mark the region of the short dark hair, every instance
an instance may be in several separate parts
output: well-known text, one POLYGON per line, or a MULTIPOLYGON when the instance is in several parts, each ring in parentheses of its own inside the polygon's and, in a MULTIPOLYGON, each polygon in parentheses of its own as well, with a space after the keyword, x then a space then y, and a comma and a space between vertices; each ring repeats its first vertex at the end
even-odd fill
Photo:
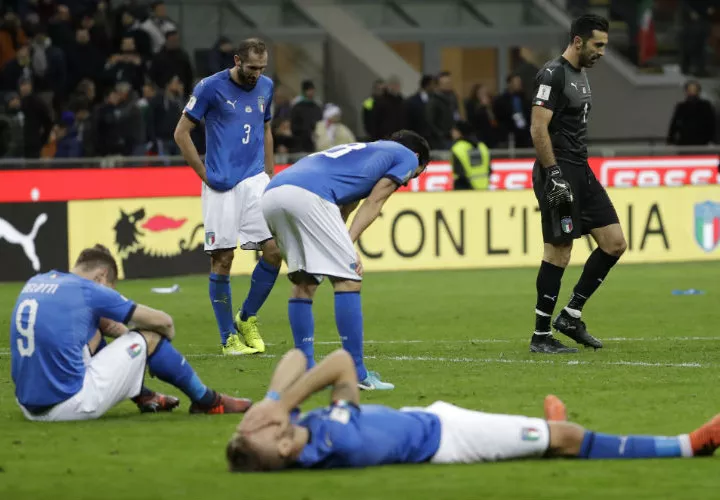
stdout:
POLYGON ((226 458, 230 472, 251 472, 257 470, 257 466, 253 457, 245 448, 244 441, 242 437, 234 438, 229 441, 226 448, 226 458))
POLYGON ((570 31, 570 44, 574 40, 576 36, 581 38, 584 42, 592 37, 595 30, 607 33, 609 30, 609 23, 607 19, 601 16, 594 14, 585 14, 573 20, 570 31))
POLYGON ((267 52, 267 47, 264 41, 258 38, 249 38, 242 41, 239 46, 237 50, 238 55, 242 61, 246 61, 249 57, 250 53, 253 52, 257 54, 263 54, 267 52))
POLYGON ((118 269, 116 261, 108 248, 101 244, 97 244, 91 248, 87 248, 82 251, 75 263, 75 267, 82 267, 85 269, 94 269, 98 267, 106 267, 108 270, 108 281, 114 283, 118 277, 118 269))
POLYGON ((516 73, 510 73, 506 78, 506 83, 508 83, 509 84, 514 78, 519 77, 520 77, 520 75, 516 73))
POLYGON ((420 88, 424 89, 434 82, 435 78, 431 75, 423 75, 420 81, 420 88))
POLYGON ((409 149, 418 155, 419 163, 423 167, 427 165, 430 159, 430 148, 427 140, 415 132, 408 130, 401 130, 392 134, 389 139, 402 145, 409 149))
POLYGON ((451 72, 447 71, 441 71, 437 76, 438 79, 444 77, 449 77, 451 76, 451 72))

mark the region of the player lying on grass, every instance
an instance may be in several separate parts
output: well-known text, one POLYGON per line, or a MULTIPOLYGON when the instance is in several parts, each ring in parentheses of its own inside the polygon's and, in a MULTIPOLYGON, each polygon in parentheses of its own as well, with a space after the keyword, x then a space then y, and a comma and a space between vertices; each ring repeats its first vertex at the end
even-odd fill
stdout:
POLYGON ((359 392, 352 358, 343 350, 336 351, 306 373, 304 356, 297 350, 291 350, 279 363, 272 378, 266 399, 254 405, 247 413, 227 445, 226 454, 230 471, 269 471, 287 468, 341 468, 403 463, 469 463, 533 457, 574 457, 590 459, 684 457, 711 455, 720 445, 720 415, 694 432, 673 437, 647 436, 621 436, 596 433, 566 421, 566 408, 556 396, 548 396, 545 401, 545 419, 477 412, 439 401, 426 408, 405 408, 398 410, 378 405, 359 405, 359 392), (331 405, 299 416, 296 408, 310 396, 332 385, 331 405))
POLYGON ((70 273, 54 271, 36 275, 27 282, 21 291, 12 314, 10 333, 12 379, 16 388, 16 399, 27 419, 37 421, 60 421, 96 419, 123 400, 140 396, 146 364, 151 374, 183 391, 191 400, 190 413, 242 413, 251 405, 250 401, 219 394, 204 385, 189 364, 171 344, 175 331, 172 318, 163 312, 132 302, 113 290, 118 274, 116 261, 105 247, 97 246, 83 250, 70 273), (100 329, 115 340, 91 357, 90 353, 97 350, 101 338, 100 329), (128 322, 133 324, 133 331, 125 327, 128 322))
POLYGON ((403 130, 395 133, 386 141, 340 145, 305 157, 272 179, 261 199, 263 215, 288 266, 288 276, 293 285, 288 307, 289 320, 296 348, 305 352, 309 369, 314 365, 314 323, 312 304, 317 288, 324 277, 328 277, 334 287, 336 324, 344 349, 350 352, 355 362, 360 388, 367 390, 391 390, 395 385, 382 381, 378 373, 367 370, 363 358, 363 321, 360 296, 363 268, 354 244, 379 215, 385 202, 399 188, 424 170, 429 160, 430 153, 427 141, 414 132, 403 130), (358 209, 348 231, 345 220, 363 198, 365 202, 358 209))

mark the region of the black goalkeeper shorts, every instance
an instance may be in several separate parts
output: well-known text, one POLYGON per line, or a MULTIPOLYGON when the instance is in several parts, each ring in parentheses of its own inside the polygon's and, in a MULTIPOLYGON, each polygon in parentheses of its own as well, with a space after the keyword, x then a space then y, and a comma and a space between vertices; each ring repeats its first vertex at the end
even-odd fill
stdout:
POLYGON ((605 189, 600 183, 587 163, 583 166, 559 163, 564 179, 568 181, 572 189, 573 199, 571 211, 572 217, 572 228, 568 233, 561 231, 559 236, 555 236, 552 225, 551 212, 547 205, 545 194, 545 184, 548 170, 536 162, 533 168, 533 188, 540 207, 544 243, 557 244, 566 244, 588 233, 593 229, 620 222, 616 211, 605 189))

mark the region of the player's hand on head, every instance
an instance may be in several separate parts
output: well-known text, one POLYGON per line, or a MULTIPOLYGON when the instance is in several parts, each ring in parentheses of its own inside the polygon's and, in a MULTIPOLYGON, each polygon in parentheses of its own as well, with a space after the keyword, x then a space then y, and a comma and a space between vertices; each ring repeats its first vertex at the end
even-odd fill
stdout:
POLYGON ((561 169, 556 165, 555 165, 548 168, 545 189, 545 194, 548 205, 553 208, 565 203, 571 203, 573 200, 573 196, 571 187, 568 181, 564 179, 561 169))
POLYGON ((246 413, 237 430, 242 433, 252 433, 270 425, 279 425, 282 431, 290 424, 290 420, 289 413, 279 401, 267 399, 253 405, 246 413))

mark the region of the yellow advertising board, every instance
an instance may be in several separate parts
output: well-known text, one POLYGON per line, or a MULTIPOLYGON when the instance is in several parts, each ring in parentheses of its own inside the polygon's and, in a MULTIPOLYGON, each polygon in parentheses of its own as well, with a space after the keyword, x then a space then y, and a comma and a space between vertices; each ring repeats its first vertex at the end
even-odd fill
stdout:
MULTIPOLYGON (((388 200, 379 219, 369 227, 358 244, 367 271, 480 268, 535 266, 541 261, 543 247, 539 211, 532 191, 513 191, 418 193, 397 193, 388 200)), ((68 202, 69 254, 71 261, 86 247, 99 242, 110 248, 119 261, 121 276, 128 278, 168 276, 209 272, 209 260, 204 251, 200 198, 158 198, 75 201, 68 202)), ((720 220, 720 186, 686 186, 673 188, 618 188, 609 190, 628 241, 628 250, 622 261, 638 263, 681 261, 720 260, 719 228, 720 220)), ((255 252, 237 251, 233 267, 233 274, 248 274, 253 270, 257 256, 255 252)), ((595 246, 588 237, 575 241, 572 263, 581 265, 595 246)))
MULTIPOLYGON (((69 257, 72 263, 82 249, 100 243, 109 248, 116 257, 121 278, 134 278, 157 277, 204 273, 209 273, 209 257, 203 252, 204 234, 202 219, 201 202, 199 197, 182 198, 143 198, 77 201, 69 201, 68 206, 69 257)), ((237 251, 234 263, 234 273, 251 273, 256 260, 256 252, 237 251)))
MULTIPOLYGON (((535 266, 541 261, 543 248, 540 217, 533 191, 512 191, 425 193, 399 193, 391 197, 384 207, 382 216, 371 225, 360 240, 366 270, 448 269, 535 266)), ((618 188, 608 190, 628 241, 628 250, 621 261, 634 263, 709 260, 720 260, 720 245, 702 241, 698 228, 709 215, 697 206, 710 202, 705 207, 720 218, 720 186, 687 186, 674 188, 618 188)), ((595 245, 590 238, 575 240, 572 263, 582 265, 595 245)))

